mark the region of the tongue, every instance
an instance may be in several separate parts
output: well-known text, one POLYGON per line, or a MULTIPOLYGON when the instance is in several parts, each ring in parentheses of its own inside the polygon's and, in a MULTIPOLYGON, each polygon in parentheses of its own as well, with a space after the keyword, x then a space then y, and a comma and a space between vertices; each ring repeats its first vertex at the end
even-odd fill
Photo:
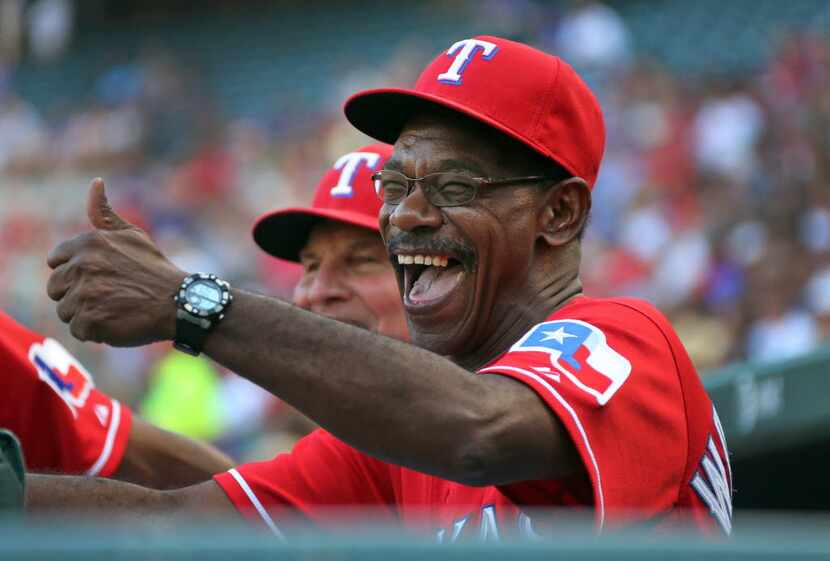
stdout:
POLYGON ((420 303, 435 300, 442 298, 448 294, 461 282, 464 272, 463 268, 459 265, 451 268, 437 267, 432 266, 426 267, 419 277, 414 283, 409 293, 409 300, 413 303, 420 303))

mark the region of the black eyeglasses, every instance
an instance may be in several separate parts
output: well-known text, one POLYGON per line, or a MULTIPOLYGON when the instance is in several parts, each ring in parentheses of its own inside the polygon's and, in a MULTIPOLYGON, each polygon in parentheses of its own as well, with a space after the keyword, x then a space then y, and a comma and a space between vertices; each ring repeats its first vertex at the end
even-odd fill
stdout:
POLYGON ((480 177, 470 177, 462 174, 451 172, 439 172, 428 174, 420 178, 411 178, 400 172, 389 170, 381 170, 371 176, 377 194, 385 204, 396 205, 400 203, 412 192, 416 183, 420 182, 425 196, 430 203, 437 207, 445 207, 467 205, 475 199, 479 188, 483 186, 491 187, 501 185, 548 180, 559 180, 563 178, 548 176, 529 176, 497 179, 480 177))

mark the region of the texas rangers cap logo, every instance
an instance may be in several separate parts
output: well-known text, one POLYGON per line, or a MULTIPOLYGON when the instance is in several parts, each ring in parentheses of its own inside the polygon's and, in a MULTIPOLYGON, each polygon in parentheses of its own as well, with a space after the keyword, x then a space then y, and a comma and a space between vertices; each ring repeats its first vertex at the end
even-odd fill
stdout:
POLYGON ((372 152, 351 152, 340 157, 332 167, 340 172, 337 184, 331 188, 330 193, 331 197, 352 197, 354 194, 354 181, 361 167, 365 165, 372 171, 376 168, 381 159, 379 154, 372 152))
POLYGON ((55 339, 47 338, 41 343, 33 343, 29 350, 29 359, 36 368, 39 378, 49 385, 66 404, 75 418, 78 416, 77 409, 83 407, 91 390, 94 386, 91 376, 81 364, 59 343, 55 339))
POLYGON ((498 51, 498 46, 494 43, 478 39, 465 39, 455 43, 447 50, 446 54, 454 59, 448 70, 436 76, 438 81, 445 84, 458 85, 462 85, 462 76, 466 68, 477 54, 481 53, 483 60, 490 60, 495 56, 498 51))
POLYGON ((577 387, 595 398, 600 405, 605 405, 623 384, 630 374, 631 366, 629 360, 608 345, 605 334, 598 328, 588 323, 577 320, 558 320, 538 324, 511 348, 511 352, 539 352, 549 355, 552 366, 567 377, 577 387))

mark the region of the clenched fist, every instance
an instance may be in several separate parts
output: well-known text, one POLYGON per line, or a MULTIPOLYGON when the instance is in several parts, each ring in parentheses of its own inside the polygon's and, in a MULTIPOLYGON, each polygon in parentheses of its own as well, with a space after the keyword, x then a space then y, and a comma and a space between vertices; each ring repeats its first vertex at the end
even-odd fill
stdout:
POLYGON ((58 302, 57 313, 62 321, 69 324, 72 335, 82 341, 104 342, 114 346, 137 346, 174 337, 176 310, 172 298, 186 274, 162 254, 146 232, 122 219, 111 207, 106 197, 104 182, 99 178, 92 181, 87 212, 93 230, 61 243, 49 253, 47 264, 53 269, 46 288, 49 297, 58 302))

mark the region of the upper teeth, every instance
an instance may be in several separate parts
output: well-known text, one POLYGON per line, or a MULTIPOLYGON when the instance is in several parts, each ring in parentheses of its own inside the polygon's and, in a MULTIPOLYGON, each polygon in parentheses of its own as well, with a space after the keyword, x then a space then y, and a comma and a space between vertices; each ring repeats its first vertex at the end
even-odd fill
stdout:
POLYGON ((398 263, 403 265, 414 264, 419 264, 446 267, 448 264, 448 257, 444 256, 434 256, 418 254, 416 255, 406 255, 398 254, 398 263))

